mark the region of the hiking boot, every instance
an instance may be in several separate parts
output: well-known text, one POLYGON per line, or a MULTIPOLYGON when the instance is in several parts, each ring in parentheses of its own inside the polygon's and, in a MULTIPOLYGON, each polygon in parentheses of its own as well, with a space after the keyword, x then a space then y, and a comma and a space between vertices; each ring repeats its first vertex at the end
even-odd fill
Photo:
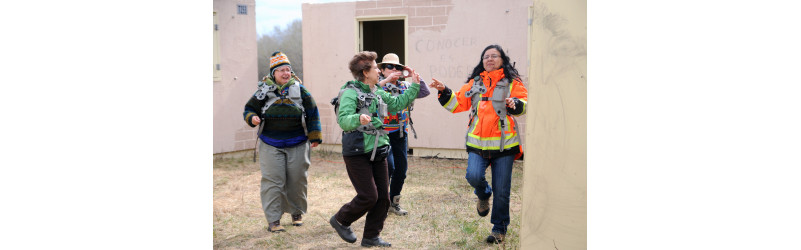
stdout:
POLYGON ((330 225, 334 228, 340 237, 345 241, 349 243, 354 243, 357 239, 355 233, 351 230, 350 226, 344 226, 339 223, 336 219, 334 214, 329 221, 330 225))
POLYGON ((489 212, 489 199, 485 200, 483 200, 479 199, 477 205, 477 210, 478 214, 482 217, 486 216, 489 212))
POLYGON ((303 225, 302 218, 302 214, 298 214, 296 215, 292 215, 292 225, 295 226, 301 226, 303 225))
POLYGON ((391 247, 391 244, 383 240, 380 237, 376 237, 371 239, 365 238, 361 241, 361 246, 366 247, 371 247, 375 246, 380 247, 391 247))
POLYGON ((396 215, 403 216, 408 214, 408 211, 402 209, 399 203, 399 202, 401 195, 396 195, 398 196, 394 196, 390 202, 389 212, 393 213, 396 215))
POLYGON ((284 232, 285 230, 285 228, 284 227, 280 225, 280 220, 277 221, 270 223, 269 222, 268 231, 273 233, 280 232, 284 232))
POLYGON ((504 241, 505 235, 505 234, 500 233, 496 232, 492 232, 486 239, 487 244, 488 243, 492 243, 499 244, 504 241))

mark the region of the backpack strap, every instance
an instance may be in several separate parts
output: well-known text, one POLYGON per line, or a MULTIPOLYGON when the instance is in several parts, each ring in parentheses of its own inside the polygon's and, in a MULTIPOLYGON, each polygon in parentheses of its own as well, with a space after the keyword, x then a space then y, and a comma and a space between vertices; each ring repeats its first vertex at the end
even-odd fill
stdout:
POLYGON ((475 124, 472 122, 475 118, 477 111, 478 106, 481 100, 481 95, 487 92, 487 90, 483 83, 483 82, 480 76, 476 76, 473 80, 473 84, 470 90, 465 93, 465 96, 471 98, 471 113, 469 114, 469 118, 468 129, 465 138, 466 142, 470 132, 475 128, 475 124))
POLYGON ((505 135, 507 128, 506 120, 507 114, 506 104, 505 99, 511 95, 509 90, 510 84, 508 79, 504 78, 497 82, 492 96, 490 100, 496 115, 499 117, 499 126, 501 131, 500 146, 500 151, 503 152, 505 144, 505 135))
POLYGON ((308 135, 307 127, 306 122, 306 116, 305 109, 302 104, 302 100, 301 93, 300 84, 296 82, 289 87, 288 96, 291 102, 297 107, 301 110, 302 116, 301 121, 305 136, 306 135, 308 135))

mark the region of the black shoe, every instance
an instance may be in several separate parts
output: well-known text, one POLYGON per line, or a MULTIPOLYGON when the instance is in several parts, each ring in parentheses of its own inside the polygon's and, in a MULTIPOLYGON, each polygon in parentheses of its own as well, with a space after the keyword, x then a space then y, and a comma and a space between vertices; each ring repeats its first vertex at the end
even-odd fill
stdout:
POLYGON ((493 232, 486 238, 486 242, 488 243, 492 243, 499 244, 504 241, 505 235, 506 234, 496 233, 498 232, 493 232))
POLYGON ((331 226, 335 229, 339 236, 345 241, 349 243, 354 243, 357 239, 355 234, 351 229, 349 226, 343 226, 338 222, 337 222, 334 214, 329 221, 331 226))
POLYGON ((379 237, 377 237, 370 239, 364 238, 361 242, 361 246, 366 247, 371 247, 375 246, 380 247, 391 247, 391 244, 383 240, 379 237))

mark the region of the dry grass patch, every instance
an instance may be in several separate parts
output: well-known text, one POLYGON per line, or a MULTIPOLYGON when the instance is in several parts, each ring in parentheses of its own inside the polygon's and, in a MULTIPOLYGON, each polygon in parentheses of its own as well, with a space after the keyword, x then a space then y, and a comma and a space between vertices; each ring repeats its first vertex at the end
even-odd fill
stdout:
MULTIPOLYGON (((351 225, 359 239, 354 245, 342 241, 328 223, 328 219, 345 203, 351 200, 356 194, 349 181, 341 155, 337 153, 313 150, 311 166, 308 173, 308 210, 303 219, 304 225, 300 227, 291 226, 291 217, 287 213, 281 221, 288 231, 274 234, 266 230, 267 223, 261 208, 259 194, 260 169, 250 157, 214 160, 214 185, 213 240, 215 249, 249 249, 282 248, 307 249, 358 248, 363 234, 364 217, 351 225)), ((480 217, 475 212, 476 197, 464 177, 467 160, 429 159, 410 157, 406 181, 402 194, 401 205, 410 212, 408 216, 388 215, 381 237, 392 244, 394 248, 407 249, 477 249, 518 248, 521 210, 522 162, 516 162, 513 172, 510 212, 511 220, 507 234, 507 244, 493 246, 482 241, 491 231, 490 216, 480 217)), ((491 172, 487 170, 487 179, 491 181, 491 172)))

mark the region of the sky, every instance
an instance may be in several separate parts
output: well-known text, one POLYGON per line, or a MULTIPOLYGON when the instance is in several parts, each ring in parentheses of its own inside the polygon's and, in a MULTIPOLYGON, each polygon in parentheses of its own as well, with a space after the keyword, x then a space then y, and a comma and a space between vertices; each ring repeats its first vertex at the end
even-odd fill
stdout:
POLYGON ((256 27, 259 38, 263 35, 271 33, 277 25, 281 29, 285 29, 287 25, 296 19, 302 19, 302 3, 319 3, 342 2, 350 2, 356 0, 272 0, 256 0, 256 27))

